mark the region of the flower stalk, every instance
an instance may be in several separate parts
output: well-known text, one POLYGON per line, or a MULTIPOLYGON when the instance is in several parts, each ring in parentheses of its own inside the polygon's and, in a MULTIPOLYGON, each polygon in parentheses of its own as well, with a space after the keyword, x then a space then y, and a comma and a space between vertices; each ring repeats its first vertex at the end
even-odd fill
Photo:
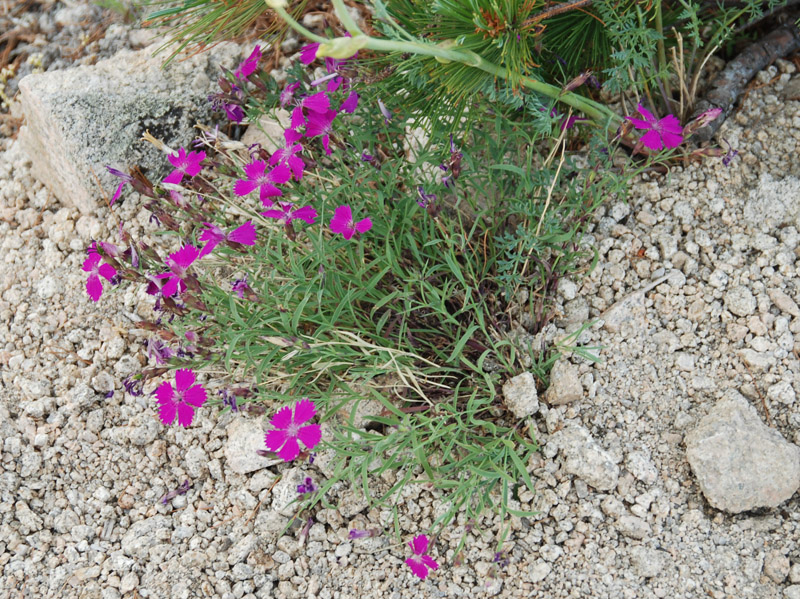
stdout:
MULTIPOLYGON (((334 0, 333 4, 339 19, 352 35, 363 36, 362 47, 382 53, 409 53, 436 58, 441 62, 456 62, 482 70, 504 80, 509 79, 509 73, 507 69, 486 60, 473 51, 415 41, 407 41, 380 39, 365 35, 359 28, 347 10, 342 0, 334 0)), ((566 93, 560 88, 529 77, 520 77, 520 83, 526 88, 564 103, 585 114, 598 123, 604 123, 609 121, 615 125, 623 123, 620 117, 601 104, 572 93, 566 93)), ((333 40, 328 40, 309 31, 294 19, 286 10, 279 6, 274 6, 267 0, 268 5, 273 8, 289 26, 313 41, 329 45, 333 40)))

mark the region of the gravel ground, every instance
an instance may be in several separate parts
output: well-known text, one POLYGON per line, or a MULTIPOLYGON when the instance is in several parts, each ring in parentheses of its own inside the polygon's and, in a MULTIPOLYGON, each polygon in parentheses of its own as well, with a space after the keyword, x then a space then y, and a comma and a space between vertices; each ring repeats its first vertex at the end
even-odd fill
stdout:
MULTIPOLYGON (((669 177, 637 182, 628 203, 611 203, 597 216, 588 242, 599 248, 600 264, 586 279, 561 284, 559 318, 546 335, 557 338, 588 320, 607 317, 581 336, 581 343, 602 346, 598 365, 574 359, 584 397, 561 407, 543 408, 535 417, 543 447, 539 460, 529 465, 539 492, 520 496, 520 509, 541 511, 536 520, 513 518, 507 543, 508 565, 493 564, 500 522, 487 518, 474 528, 463 520, 440 536, 430 552, 443 566, 422 583, 403 564, 408 549, 385 536, 350 541, 349 529, 392 528, 395 516, 388 510, 367 510, 359 495, 342 486, 331 492, 341 508, 319 510, 306 536, 301 523, 286 530, 296 485, 307 472, 319 481, 325 474, 324 463, 292 469, 246 453, 251 434, 258 440, 259 420, 246 414, 218 416, 206 408, 189 431, 160 426, 152 399, 125 393, 122 378, 141 369, 143 336, 131 332, 133 321, 150 316, 152 306, 141 292, 126 291, 104 295, 100 309, 86 298, 81 266, 89 240, 110 238, 117 221, 104 209, 89 217, 59 205, 31 175, 29 161, 12 140, 0 140, 0 421, 0 595, 11 597, 248 597, 449 597, 464 596, 800 598, 800 514, 797 495, 776 509, 729 515, 708 505, 687 463, 684 437, 724 394, 737 389, 758 411, 759 416, 789 440, 800 444, 800 340, 800 288, 797 277, 800 110, 800 80, 789 63, 781 63, 782 77, 747 96, 742 110, 720 132, 740 153, 729 168, 714 160, 673 170, 669 177), (592 452, 609 458, 590 473, 571 463, 566 438, 579 424, 594 441, 592 452), (188 479, 190 490, 163 505, 159 498, 188 479), (452 563, 464 529, 470 528, 458 567, 452 563), (623 299, 623 318, 608 318, 623 299)), ((404 539, 424 531, 438 514, 439 500, 420 485, 407 487, 397 508, 397 523, 404 539)), ((134 234, 147 235, 149 214, 126 202, 118 213, 134 234)), ((779 71, 761 73, 764 83, 779 71)))

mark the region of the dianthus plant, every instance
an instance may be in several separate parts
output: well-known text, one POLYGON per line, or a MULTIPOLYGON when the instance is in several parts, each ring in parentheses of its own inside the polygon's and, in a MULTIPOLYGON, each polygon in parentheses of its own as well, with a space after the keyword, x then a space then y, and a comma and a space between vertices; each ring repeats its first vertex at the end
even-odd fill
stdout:
MULTIPOLYGON (((147 352, 155 365, 125 382, 128 392, 153 391, 152 406, 165 425, 189 426, 215 405, 237 414, 270 413, 262 450, 286 460, 326 460, 331 477, 302 485, 301 499, 306 508, 328 500, 326 494, 339 479, 360 486, 374 505, 394 506, 404 485, 424 484, 448 506, 434 519, 433 528, 444 526, 460 512, 473 519, 487 508, 506 514, 526 515, 511 504, 524 488, 534 491, 527 466, 537 449, 533 423, 507 412, 498 390, 503 382, 523 370, 533 370, 541 384, 556 353, 523 345, 514 331, 524 324, 535 334, 548 322, 551 296, 560 278, 588 266, 577 239, 599 197, 607 193, 613 148, 603 136, 588 169, 552 164, 554 137, 563 155, 570 129, 548 103, 531 112, 498 108, 475 99, 470 115, 451 135, 428 136, 412 127, 414 117, 397 97, 382 95, 355 49, 327 60, 303 47, 281 89, 259 69, 260 50, 223 78, 212 103, 233 121, 265 117, 287 124, 282 134, 245 148, 218 130, 208 130, 189 148, 164 148, 172 170, 163 181, 150 181, 138 172, 117 175, 150 200, 147 205, 166 234, 166 245, 156 248, 130 240, 122 223, 120 245, 96 242, 84 264, 93 301, 99 298, 103 279, 144 285, 153 299, 153 318, 138 325, 154 333, 147 352), (535 313, 534 323, 518 318, 520 311, 535 313), (532 298, 520 305, 520 287, 532 298), (392 471, 390 486, 379 475, 392 471), (534 240, 519 231, 536 231, 534 240)), ((410 567, 420 577, 436 567, 419 535, 413 540, 410 567)))

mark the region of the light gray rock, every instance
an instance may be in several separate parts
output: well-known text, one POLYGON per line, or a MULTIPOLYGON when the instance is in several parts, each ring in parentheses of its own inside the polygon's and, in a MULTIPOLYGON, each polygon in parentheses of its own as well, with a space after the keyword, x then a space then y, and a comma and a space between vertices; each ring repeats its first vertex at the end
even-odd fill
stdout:
POLYGON ((644 449, 634 450, 629 453, 625 462, 625 466, 630 473, 637 479, 649 485, 654 483, 658 477, 658 472, 650 457, 649 450, 644 449))
POLYGON ((800 206, 795 200, 800 192, 800 179, 790 176, 777 180, 768 173, 764 173, 759 180, 756 189, 752 190, 743 207, 744 223, 755 230, 767 232, 773 231, 781 225, 792 225, 799 226, 800 206))
POLYGON ((769 289, 767 293, 773 303, 782 311, 794 317, 800 316, 800 309, 795 301, 790 296, 780 289, 774 288, 776 289, 769 289))
POLYGON ((563 358, 559 358, 554 365, 550 373, 550 383, 545 393, 544 397, 544 401, 550 405, 563 405, 579 399, 583 397, 583 388, 580 382, 580 377, 577 366, 572 364, 563 358))
POLYGON ((616 529, 622 534, 628 537, 636 539, 643 539, 651 533, 651 527, 646 521, 639 517, 627 514, 620 517, 615 524, 616 529))
POLYGON ((294 467, 283 472, 281 479, 272 489, 272 510, 283 516, 290 517, 297 511, 297 504, 295 500, 299 497, 297 490, 298 485, 302 484, 306 475, 299 467, 294 467))
POLYGON ((20 136, 24 149, 33 161, 33 172, 61 201, 86 213, 95 211, 102 194, 97 185, 95 174, 106 191, 115 189, 118 181, 103 168, 107 164, 123 170, 138 164, 154 179, 172 170, 164 154, 139 138, 147 130, 175 150, 186 146, 194 136, 193 127, 197 121, 209 123, 214 119, 207 96, 215 90, 220 64, 231 69, 241 57, 241 47, 231 43, 219 45, 185 59, 175 61, 162 70, 164 55, 152 56, 156 46, 137 51, 123 50, 111 58, 94 65, 30 75, 21 80, 19 86, 27 124, 20 136))
POLYGON ((121 540, 121 549, 127 555, 134 558, 143 558, 147 557, 149 548, 161 542, 166 542, 170 539, 172 524, 171 519, 165 516, 160 515, 156 515, 149 518, 134 523, 127 531, 121 540))
POLYGON ((579 425, 571 425, 562 429, 551 436, 547 444, 555 444, 565 459, 564 470, 568 473, 573 474, 599 491, 609 491, 615 488, 619 477, 619 469, 608 452, 602 449, 592 437, 587 429, 579 425))
POLYGON ((236 473, 245 474, 282 462, 281 458, 267 458, 258 454, 257 450, 266 450, 265 439, 265 431, 260 421, 243 418, 235 418, 226 429, 227 437, 224 447, 224 453, 227 463, 227 467, 236 473))
POLYGON ((757 302, 751 291, 746 286, 738 286, 727 291, 724 297, 725 307, 734 315, 743 317, 748 316, 754 313, 757 307, 757 302))
POLYGON ((781 551, 776 550, 769 553, 764 560, 764 574, 777 584, 783 583, 789 574, 790 570, 790 559, 781 551))
POLYGON ((528 567, 528 578, 530 582, 537 583, 545 580, 552 570, 550 564, 542 560, 538 560, 537 562, 528 567))
POLYGON ((792 585, 784 589, 784 595, 785 599, 800 599, 800 585, 792 585))
POLYGON ((149 444, 156 439, 159 429, 159 424, 151 415, 139 414, 132 419, 128 431, 129 440, 133 445, 140 446, 144 446, 149 444))
POLYGON ((800 563, 796 563, 791 566, 789 573, 789 579, 791 583, 800 583, 800 563))
POLYGON ((503 386, 503 394, 506 405, 516 418, 522 419, 537 413, 539 409, 538 394, 534 376, 529 372, 525 372, 506 381, 503 386))
POLYGON ((241 142, 248 147, 257 143, 263 148, 272 153, 285 146, 284 134, 285 130, 291 127, 291 115, 286 109, 276 109, 272 114, 262 116, 258 121, 249 125, 242 138, 241 142))
POLYGON ((736 513, 763 507, 776 507, 791 497, 800 486, 800 448, 786 441, 779 432, 766 426, 760 419, 755 409, 737 392, 731 391, 699 422, 698 427, 686 435, 687 458, 702 492, 712 506, 730 513, 736 513))
POLYGON ((202 448, 195 446, 189 449, 186 453, 185 460, 187 473, 193 478, 200 478, 208 469, 208 456, 202 448))
POLYGON ((630 551, 633 568, 636 573, 643 578, 651 578, 657 576, 665 569, 671 558, 667 552, 642 546, 633 546, 630 551))

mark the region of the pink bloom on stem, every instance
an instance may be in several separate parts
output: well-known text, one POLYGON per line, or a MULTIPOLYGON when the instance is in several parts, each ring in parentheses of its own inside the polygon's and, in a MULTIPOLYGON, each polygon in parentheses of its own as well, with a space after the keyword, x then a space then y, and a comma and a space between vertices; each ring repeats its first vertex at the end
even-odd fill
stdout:
POLYGON ((159 415, 163 424, 169 427, 174 421, 177 413, 179 425, 186 427, 191 425, 195 409, 201 407, 205 402, 207 398, 206 390, 199 384, 195 385, 196 376, 191 369, 178 369, 175 374, 175 389, 169 381, 163 382, 156 390, 155 394, 159 404, 159 415))
POLYGON ((160 289, 162 295, 168 297, 185 290, 187 286, 183 280, 187 274, 188 270, 192 263, 200 257, 200 249, 190 245, 188 245, 183 248, 171 254, 165 261, 170 271, 156 276, 157 279, 166 279, 160 289))
POLYGON ((286 224, 296 219, 302 220, 309 224, 314 224, 315 220, 318 215, 316 210, 310 206, 295 208, 293 203, 287 202, 279 202, 280 209, 271 209, 260 213, 266 217, 279 219, 282 224, 286 224))
POLYGON ((316 42, 307 45, 301 48, 300 53, 300 60, 303 64, 308 65, 316 59, 316 56, 320 43, 316 42))
POLYGON ((291 177, 291 172, 289 168, 286 164, 279 164, 266 173, 267 163, 257 160, 244 166, 244 169, 247 179, 241 180, 237 180, 234 186, 234 192, 240 196, 244 196, 259 188, 260 201, 266 206, 271 206, 273 202, 269 198, 283 195, 281 190, 276 187, 275 184, 282 184, 287 182, 291 177))
POLYGON ((295 180, 299 181, 302 177, 305 166, 304 162, 297 154, 303 151, 302 144, 293 144, 290 142, 286 147, 276 150, 272 155, 270 159, 270 165, 281 164, 286 164, 290 169, 295 180))
POLYGON ((288 405, 281 408, 273 417, 270 422, 273 428, 265 434, 265 442, 268 449, 277 453, 280 458, 287 462, 296 458, 300 451, 298 441, 302 442, 310 451, 321 441, 321 429, 319 425, 313 424, 300 426, 315 416, 316 410, 315 404, 311 400, 304 398, 295 404, 293 411, 288 405))
POLYGON ((659 120, 639 103, 638 111, 644 118, 644 120, 637 119, 632 117, 625 117, 638 129, 647 129, 648 131, 642 136, 641 140, 645 147, 652 150, 660 150, 665 147, 670 149, 675 148, 681 145, 683 141, 683 131, 679 120, 675 116, 670 114, 659 120))
POLYGON ((178 152, 169 156, 167 160, 176 168, 163 180, 165 183, 180 184, 184 176, 195 177, 202 169, 201 163, 206 157, 205 152, 191 152, 187 155, 185 148, 180 148, 178 152))
POLYGON ((255 228, 251 221, 247 222, 226 234, 222 229, 211 223, 204 223, 208 228, 201 233, 199 240, 206 242, 199 254, 200 259, 212 252, 218 244, 224 241, 239 243, 245 245, 251 246, 255 244, 256 236, 255 228))
POLYGON ((326 92, 333 92, 337 91, 343 82, 343 77, 337 77, 329 82, 326 88, 326 92))
POLYGON ((303 112, 302 106, 298 106, 293 109, 291 116, 290 129, 295 130, 302 126, 306 124, 306 118, 303 112))
POLYGON ((330 224, 331 231, 335 233, 341 233, 345 239, 349 240, 356 232, 363 233, 371 229, 372 225, 371 219, 367 217, 357 222, 354 221, 350 205, 343 205, 336 208, 335 212, 330 224))
POLYGON ((86 285, 87 294, 96 303, 102 295, 103 289, 101 276, 110 282, 117 273, 116 269, 109 264, 102 263, 102 258, 95 248, 94 242, 88 251, 88 256, 82 266, 82 270, 89 273, 86 285))
POLYGON ((285 140, 287 145, 292 144, 301 139, 303 135, 295 128, 285 129, 284 134, 285 140))
POLYGON ((428 574, 428 568, 435 570, 439 568, 438 564, 427 554, 429 539, 424 535, 417 535, 409 544, 414 554, 413 556, 405 560, 405 563, 411 568, 412 572, 421 579, 425 579, 428 574))
POLYGON ((250 75, 256 70, 259 60, 261 59, 262 53, 260 46, 256 45, 251 55, 240 64, 234 73, 235 77, 239 79, 247 78, 250 75))
POLYGON ((105 167, 110 174, 119 178, 120 182, 109 204, 110 206, 114 204, 116 200, 120 197, 123 187, 127 184, 133 182, 133 177, 123 172, 106 165, 105 167))
POLYGON ((324 113, 313 113, 309 114, 304 137, 311 138, 318 136, 322 136, 322 143, 327 155, 330 155, 332 152, 329 147, 329 135, 332 128, 332 124, 338 113, 334 110, 329 110, 324 113))

